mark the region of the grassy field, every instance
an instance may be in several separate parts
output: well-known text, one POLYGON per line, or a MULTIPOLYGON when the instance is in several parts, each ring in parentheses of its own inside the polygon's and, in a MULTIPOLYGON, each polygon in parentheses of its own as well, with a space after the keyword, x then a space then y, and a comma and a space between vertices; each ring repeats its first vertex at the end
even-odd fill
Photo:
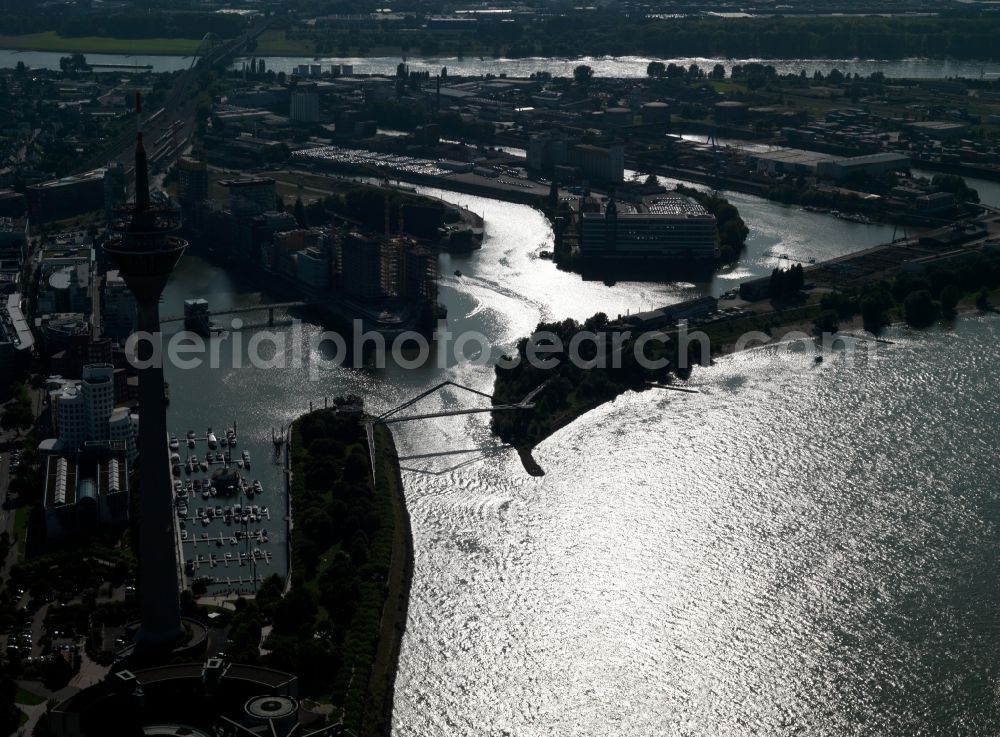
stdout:
POLYGON ((19 560, 23 559, 26 545, 27 530, 30 517, 31 510, 29 506, 23 505, 18 507, 15 512, 15 521, 13 531, 13 536, 16 541, 19 560))
POLYGON ((6 49, 61 52, 157 55, 189 55, 195 52, 200 44, 200 40, 176 38, 130 39, 103 37, 77 37, 65 38, 53 31, 22 35, 0 35, 0 48, 6 49))
POLYGON ((19 688, 16 693, 15 701, 16 703, 30 706, 41 704, 45 702, 45 698, 22 688, 19 688))
POLYGON ((310 39, 304 39, 288 38, 284 30, 267 30, 257 38, 257 46, 253 54, 259 56, 280 55, 297 56, 314 56, 315 42, 310 39))

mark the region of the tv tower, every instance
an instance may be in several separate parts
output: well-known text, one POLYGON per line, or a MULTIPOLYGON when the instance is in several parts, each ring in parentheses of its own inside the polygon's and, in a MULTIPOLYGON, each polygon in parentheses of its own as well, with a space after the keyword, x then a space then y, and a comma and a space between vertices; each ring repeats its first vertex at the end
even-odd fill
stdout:
POLYGON ((165 285, 187 245, 186 241, 172 234, 179 228, 179 214, 170 208, 151 207, 147 161, 141 131, 141 95, 136 93, 137 128, 135 158, 135 199, 132 205, 124 209, 110 234, 105 250, 134 296, 137 304, 139 334, 143 336, 136 347, 139 382, 139 403, 140 417, 138 442, 140 479, 140 589, 141 625, 135 644, 144 649, 167 647, 176 643, 182 634, 178 592, 178 574, 173 524, 172 481, 169 461, 159 311, 159 300, 165 285))

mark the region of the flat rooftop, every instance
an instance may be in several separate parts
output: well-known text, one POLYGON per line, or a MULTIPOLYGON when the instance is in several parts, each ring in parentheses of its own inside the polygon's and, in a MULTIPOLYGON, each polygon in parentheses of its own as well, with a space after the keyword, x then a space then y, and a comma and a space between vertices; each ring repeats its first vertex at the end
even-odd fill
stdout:
MULTIPOLYGON (((701 218, 712 217, 702 206, 690 197, 680 194, 665 194, 645 198, 640 202, 615 202, 616 209, 619 217, 661 217, 665 219, 670 218, 701 218)), ((599 212, 585 212, 583 217, 604 217, 609 202, 602 202, 599 212)))

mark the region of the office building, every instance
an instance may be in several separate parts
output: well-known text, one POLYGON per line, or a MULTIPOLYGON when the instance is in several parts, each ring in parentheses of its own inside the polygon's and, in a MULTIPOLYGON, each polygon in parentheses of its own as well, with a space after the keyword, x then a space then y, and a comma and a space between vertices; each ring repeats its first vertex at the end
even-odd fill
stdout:
POLYGON ((698 204, 683 195, 667 195, 648 199, 640 203, 616 203, 613 199, 603 204, 598 212, 586 212, 582 213, 581 242, 581 257, 593 259, 696 261, 707 262, 715 259, 716 245, 716 219, 698 204))
POLYGON ((50 543, 68 538, 93 534, 100 531, 125 529, 128 522, 128 461, 110 454, 97 454, 77 457, 47 456, 44 495, 44 513, 47 539, 50 543))
POLYGON ((100 168, 87 172, 33 185, 27 186, 28 209, 33 222, 45 222, 73 217, 81 214, 102 210, 105 206, 105 168, 100 168))
POLYGON ((106 446, 132 460, 136 458, 137 450, 130 413, 124 408, 116 409, 115 405, 122 392, 116 389, 117 376, 113 365, 106 364, 89 364, 83 367, 81 379, 76 381, 53 376, 49 380, 49 396, 53 431, 59 443, 56 449, 63 454, 76 454, 89 447, 106 446))

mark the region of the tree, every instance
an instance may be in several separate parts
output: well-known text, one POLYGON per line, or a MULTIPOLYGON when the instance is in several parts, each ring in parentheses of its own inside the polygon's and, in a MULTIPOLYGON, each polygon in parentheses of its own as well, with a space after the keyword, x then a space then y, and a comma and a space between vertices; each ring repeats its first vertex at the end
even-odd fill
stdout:
POLYGON ((665 75, 666 67, 664 63, 659 61, 651 61, 647 66, 646 74, 650 77, 656 79, 662 78, 665 75))
POLYGON ((984 288, 977 294, 976 303, 977 310, 986 311, 992 311, 992 307, 989 300, 990 293, 988 289, 984 288))
POLYGON ((578 84, 585 85, 589 83, 593 78, 593 69, 587 65, 579 65, 574 70, 574 79, 578 84))
POLYGON ((712 75, 712 79, 717 81, 721 81, 725 79, 726 71, 725 67, 721 64, 716 64, 713 68, 712 75))
POLYGON ((923 289, 909 293, 904 302, 904 317, 907 323, 914 327, 925 327, 933 323, 937 316, 938 308, 929 290, 923 289))
POLYGON ((307 214, 301 196, 297 197, 293 207, 293 215, 300 228, 305 228, 307 224, 307 214))
POLYGON ((19 435, 21 430, 29 428, 34 423, 34 413, 30 395, 26 386, 21 382, 15 389, 13 398, 4 409, 0 421, 0 427, 6 430, 15 429, 19 435))
POLYGON ((15 705, 17 686, 7 673, 3 671, 0 675, 0 734, 14 734, 20 722, 21 712, 15 705))
POLYGON ((818 315, 814 322, 813 328, 815 333, 819 335, 826 334, 832 334, 837 332, 839 328, 838 315, 836 311, 832 310, 825 310, 818 315))
POLYGON ((978 191, 968 186, 964 178, 958 175, 942 174, 937 174, 932 179, 932 185, 943 191, 953 194, 957 200, 964 202, 977 203, 980 201, 978 191))
POLYGON ((655 174, 651 174, 647 176, 645 182, 645 186, 650 187, 660 187, 660 182, 655 174))
POLYGON ((861 302, 861 312, 864 328, 870 332, 877 333, 886 323, 886 311, 882 300, 872 294, 863 298, 861 302))
POLYGON ((958 304, 961 296, 960 290, 953 284, 948 284, 942 290, 940 296, 940 302, 942 310, 946 316, 954 316, 958 304))

